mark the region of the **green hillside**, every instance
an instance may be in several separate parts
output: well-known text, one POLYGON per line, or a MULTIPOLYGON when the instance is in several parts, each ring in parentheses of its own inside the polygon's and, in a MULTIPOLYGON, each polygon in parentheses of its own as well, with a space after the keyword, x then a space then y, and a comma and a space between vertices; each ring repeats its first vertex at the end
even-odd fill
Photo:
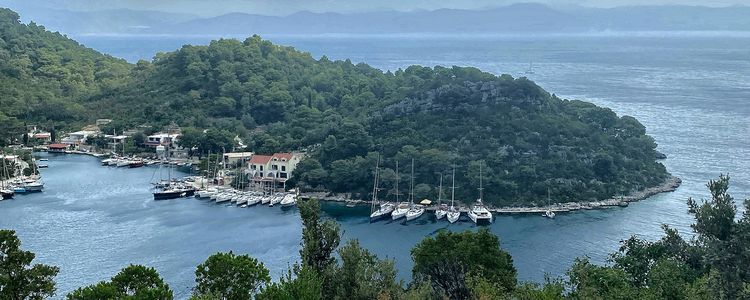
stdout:
MULTIPOLYGON (((527 204, 532 201, 546 198, 548 188, 555 202, 602 199, 661 183, 668 174, 663 165, 655 161, 655 143, 637 120, 585 102, 563 100, 549 94, 530 80, 490 74, 474 68, 412 67, 394 72, 383 72, 363 64, 314 58, 293 48, 277 46, 256 36, 243 40, 217 40, 206 46, 186 46, 176 52, 158 54, 154 61, 130 65, 84 48, 59 35, 45 32, 39 27, 5 20, 2 37, 16 31, 16 40, 47 41, 46 49, 60 58, 55 65, 66 70, 68 75, 57 78, 34 67, 25 68, 25 78, 41 82, 32 91, 48 96, 37 102, 61 105, 65 113, 49 120, 67 121, 82 117, 85 111, 96 112, 96 116, 116 119, 123 126, 146 124, 158 126, 174 122, 184 127, 189 135, 199 133, 198 129, 214 129, 223 136, 238 134, 250 144, 250 150, 261 153, 305 149, 312 155, 299 165, 295 182, 303 188, 366 194, 372 189, 372 172, 378 152, 382 156, 384 197, 394 193, 395 163, 399 160, 403 194, 408 190, 407 170, 411 159, 415 159, 416 197, 435 197, 439 174, 448 176, 453 165, 457 167, 457 198, 468 202, 476 198, 480 163, 484 165, 485 200, 494 204, 527 204), (67 87, 71 82, 80 83, 73 89, 67 87), (74 73, 80 67, 90 72, 74 73)), ((188 137, 188 146, 199 146, 198 152, 217 151, 188 137)), ((3 87, 16 82, 4 70, 3 87)), ((13 102, 39 106, 32 99, 20 98, 13 102)), ((40 52, 26 47, 16 57, 40 52)))

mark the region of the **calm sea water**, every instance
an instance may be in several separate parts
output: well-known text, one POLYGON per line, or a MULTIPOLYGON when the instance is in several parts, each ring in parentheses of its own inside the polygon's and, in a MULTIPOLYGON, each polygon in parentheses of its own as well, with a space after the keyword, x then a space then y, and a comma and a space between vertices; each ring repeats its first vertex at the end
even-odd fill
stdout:
MULTIPOLYGON (((472 37, 319 37, 266 36, 276 43, 290 45, 318 56, 364 62, 379 68, 393 70, 414 64, 474 66, 490 72, 530 77, 547 90, 562 97, 587 100, 639 119, 669 158, 664 162, 670 171, 684 180, 682 187, 673 193, 659 195, 623 208, 562 214, 552 221, 536 216, 499 216, 490 229, 500 236, 503 247, 512 254, 521 280, 541 280, 545 273, 562 276, 575 257, 588 256, 597 262, 606 262, 608 254, 616 250, 621 240, 635 234, 652 240, 661 237, 660 224, 667 224, 688 233, 692 218, 687 214, 685 202, 688 197, 707 198, 706 182, 724 172, 732 175, 732 192, 738 200, 750 197, 750 89, 750 40, 748 36, 623 36, 472 37), (531 62, 535 74, 526 74, 531 62)), ((38 261, 61 266, 58 297, 77 287, 106 279, 131 262, 156 267, 181 298, 186 298, 193 284, 194 267, 217 250, 247 253, 261 260, 277 276, 297 259, 301 229, 297 210, 284 211, 268 207, 240 208, 191 199, 154 202, 147 187, 154 168, 122 169, 101 167, 93 157, 65 155, 50 157, 50 168, 42 171, 46 182, 46 192, 0 202, 0 228, 17 229, 25 248, 36 252, 38 261)), ((409 251, 417 241, 442 229, 461 230, 476 228, 467 221, 449 226, 443 222, 436 223, 425 217, 411 223, 393 222, 368 223, 368 208, 351 209, 328 203, 323 210, 341 223, 346 238, 355 238, 378 255, 396 259, 401 277, 408 280, 411 266, 409 251)), ((87 37, 75 37, 87 46, 132 61, 151 58, 157 51, 171 51, 185 44, 206 44, 211 37, 87 37)))

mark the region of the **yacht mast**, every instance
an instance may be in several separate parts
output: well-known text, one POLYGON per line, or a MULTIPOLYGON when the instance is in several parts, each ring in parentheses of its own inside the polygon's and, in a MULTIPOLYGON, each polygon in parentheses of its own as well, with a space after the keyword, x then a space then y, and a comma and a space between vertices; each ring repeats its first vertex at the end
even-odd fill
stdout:
POLYGON ((439 189, 438 202, 438 207, 441 203, 442 199, 442 189, 443 175, 441 172, 440 177, 439 189))
POLYGON ((482 163, 480 160, 480 173, 479 171, 480 186, 478 190, 479 190, 479 200, 481 201, 483 197, 482 177, 482 163))
POLYGON ((454 206, 454 202, 455 186, 455 166, 454 166, 452 174, 452 180, 451 197, 451 208, 455 207, 454 206))
POLYGON ((371 212, 372 214, 375 210, 376 205, 378 202, 377 196, 378 190, 378 186, 379 168, 379 164, 380 156, 378 155, 375 168, 374 179, 373 191, 371 205, 371 212))
POLYGON ((396 180, 395 189, 396 203, 399 203, 399 197, 400 193, 399 188, 399 180, 400 182, 399 170, 398 159, 396 162, 396 180))
POLYGON ((414 185, 413 187, 414 179, 414 159, 412 158, 411 170, 410 187, 410 201, 413 206, 414 204, 414 185))

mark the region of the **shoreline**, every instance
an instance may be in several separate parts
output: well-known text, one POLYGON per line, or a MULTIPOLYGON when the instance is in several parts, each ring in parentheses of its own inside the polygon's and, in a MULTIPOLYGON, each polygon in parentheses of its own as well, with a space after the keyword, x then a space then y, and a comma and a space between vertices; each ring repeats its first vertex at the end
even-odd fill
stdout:
MULTIPOLYGON (((676 190, 681 184, 682 180, 675 176, 669 176, 662 184, 634 192, 626 196, 607 199, 598 201, 557 203, 549 206, 515 206, 495 207, 487 205, 488 210, 497 214, 542 214, 548 209, 553 212, 558 213, 572 212, 582 210, 603 209, 617 207, 627 207, 629 203, 644 200, 658 194, 672 192, 676 190)), ((372 201, 347 198, 345 194, 330 195, 324 192, 319 192, 315 193, 301 193, 300 198, 307 199, 312 198, 316 198, 322 201, 335 202, 342 202, 355 205, 370 205, 372 201)), ((467 212, 468 208, 462 203, 459 209, 462 212, 467 212)), ((435 210, 436 206, 428 206, 425 210, 435 210)))

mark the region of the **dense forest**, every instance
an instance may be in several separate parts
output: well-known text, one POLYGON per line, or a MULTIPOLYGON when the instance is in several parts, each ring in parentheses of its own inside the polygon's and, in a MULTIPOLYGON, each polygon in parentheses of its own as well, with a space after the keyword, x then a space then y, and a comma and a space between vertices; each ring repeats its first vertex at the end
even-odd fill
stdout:
MULTIPOLYGON (((214 254, 195 268, 195 284, 190 300, 234 299, 238 300, 261 299, 404 299, 548 300, 579 299, 671 299, 677 300, 750 299, 750 198, 744 201, 744 215, 737 217, 736 203, 728 191, 730 178, 722 176, 707 185, 711 193, 711 199, 699 201, 687 199, 688 209, 695 221, 692 226, 694 238, 687 241, 674 229, 664 225, 665 234, 660 240, 650 241, 634 236, 622 242, 619 250, 611 255, 610 264, 596 265, 585 258, 577 259, 564 277, 548 277, 544 283, 519 282, 511 255, 501 248, 500 239, 485 228, 474 231, 454 232, 442 230, 418 243, 410 252, 413 261, 412 280, 408 285, 396 278, 395 260, 380 258, 360 246, 355 238, 342 243, 342 230, 334 220, 321 218, 320 204, 314 199, 299 203, 303 227, 300 257, 278 281, 272 282, 268 270, 261 262, 251 256, 229 252, 214 254)), ((42 264, 32 264, 35 254, 21 249, 20 241, 12 230, 0 230, 0 299, 41 299, 55 295, 55 278, 60 268, 42 264)), ((65 295, 68 300, 119 299, 174 299, 174 292, 154 268, 132 264, 108 280, 82 287, 65 295)))
POLYGON ((200 143, 196 135, 205 135, 204 130, 226 138, 241 136, 251 151, 262 153, 303 150, 310 154, 295 171, 294 183, 303 189, 354 193, 367 198, 377 157, 381 156, 383 197, 393 198, 398 161, 402 178, 412 158, 415 162, 416 197, 435 197, 438 177, 456 167, 457 198, 467 202, 477 198, 481 163, 486 201, 496 205, 528 204, 545 198, 549 190, 554 202, 599 200, 656 185, 669 176, 664 166, 656 160, 656 144, 637 120, 582 101, 563 100, 545 91, 529 79, 498 76, 469 67, 412 67, 387 73, 362 63, 316 59, 309 54, 253 36, 245 40, 217 40, 206 46, 185 46, 177 51, 157 54, 152 62, 142 61, 132 65, 86 48, 69 39, 34 24, 20 24, 17 14, 5 9, 0 13, 0 39, 2 111, 0 121, 7 128, 28 122, 68 128, 98 118, 114 118, 121 128, 145 124, 155 127, 176 123, 188 133, 183 146, 195 148, 194 154, 205 154, 223 143, 200 143))

